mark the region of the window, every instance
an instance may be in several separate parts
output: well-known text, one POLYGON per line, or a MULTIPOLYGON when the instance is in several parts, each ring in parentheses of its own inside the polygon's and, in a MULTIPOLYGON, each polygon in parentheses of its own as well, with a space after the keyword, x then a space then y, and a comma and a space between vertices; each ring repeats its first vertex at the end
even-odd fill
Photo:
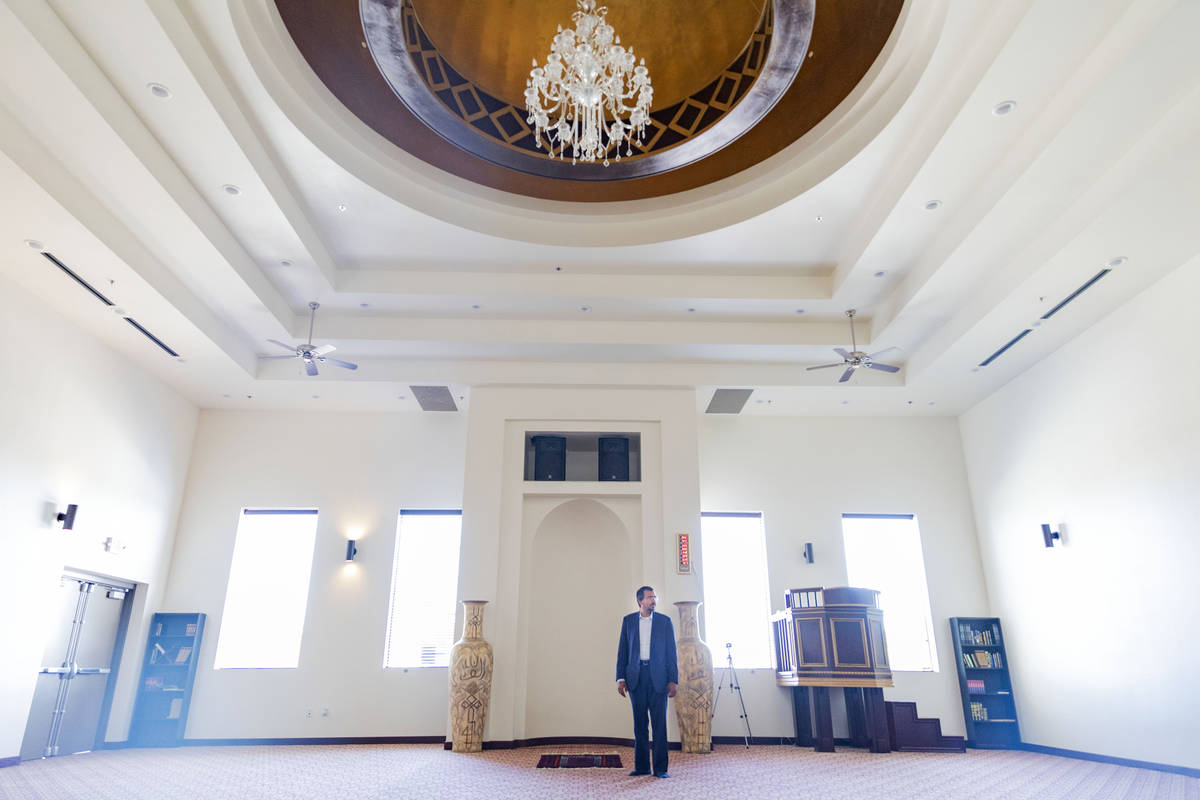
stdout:
POLYGON ((317 509, 244 509, 238 525, 215 660, 214 668, 297 668, 307 603, 317 522, 317 509))
POLYGON ((772 647, 770 623, 770 608, 764 528, 761 513, 705 512, 701 514, 701 550, 704 585, 704 617, 706 641, 713 652, 714 666, 720 667, 726 656, 726 643, 732 645, 729 651, 736 667, 759 668, 772 666, 772 647))
POLYGON ((889 660, 894 671, 939 671, 934 641, 931 612, 918 525, 913 515, 843 514, 842 521, 849 585, 879 590, 879 604, 883 610, 889 660))
POLYGON ((448 666, 450 648, 453 644, 461 534, 461 510, 402 510, 399 517, 393 571, 391 599, 386 636, 384 666, 394 668, 448 666))

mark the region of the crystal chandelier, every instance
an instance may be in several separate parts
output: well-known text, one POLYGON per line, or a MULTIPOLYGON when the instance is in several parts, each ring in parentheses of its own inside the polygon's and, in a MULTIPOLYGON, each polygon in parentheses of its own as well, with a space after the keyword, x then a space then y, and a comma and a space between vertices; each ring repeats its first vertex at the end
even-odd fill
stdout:
POLYGON ((549 157, 565 158, 570 147, 572 163, 602 161, 607 167, 610 148, 619 162, 623 143, 626 155, 631 155, 633 139, 643 143, 653 92, 644 59, 636 66, 632 46, 627 50, 620 45, 620 38, 605 20, 607 7, 597 7, 595 0, 577 0, 578 9, 573 15, 575 29, 559 27, 544 68, 534 59, 525 94, 529 125, 533 126, 537 148, 541 148, 544 133, 549 157))

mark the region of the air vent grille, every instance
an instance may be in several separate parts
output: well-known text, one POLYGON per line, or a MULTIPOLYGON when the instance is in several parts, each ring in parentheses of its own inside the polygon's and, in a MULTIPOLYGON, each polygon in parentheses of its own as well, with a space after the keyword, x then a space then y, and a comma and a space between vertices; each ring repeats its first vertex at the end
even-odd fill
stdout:
POLYGON ((129 317, 124 317, 125 321, 131 325, 141 333, 153 342, 159 347, 173 357, 179 357, 179 354, 150 332, 133 319, 129 317))
MULTIPOLYGON (((114 303, 49 252, 43 251, 42 255, 107 307, 114 307, 114 303)), ((179 354, 133 319, 129 317, 123 317, 124 320, 164 351, 173 357, 179 358, 179 354)))
POLYGON ((413 395, 421 407, 425 411, 453 412, 459 411, 447 386, 410 386, 413 395))
POLYGON ((753 389, 716 389, 705 412, 709 414, 737 414, 741 412, 745 404, 753 392, 753 389))
POLYGON ((66 266, 51 253, 43 251, 42 255, 95 297, 99 300, 106 306, 110 307, 115 304, 77 274, 66 266))
POLYGON ((996 359, 1026 336, 1032 332, 1032 329, 1025 329, 1019 334, 1004 345, 979 364, 981 368, 989 365, 996 359))
MULTIPOLYGON (((1048 320, 1090 288, 1101 279, 1112 271, 1108 267, 1099 272, 1040 317, 1041 320, 1048 320)), ((1026 329, 993 353, 978 365, 981 367, 987 366, 1026 336, 1031 333, 1033 329, 1026 329)))
POLYGON ((1105 268, 1098 273, 1052 308, 1041 317, 1042 320, 1047 320, 1109 273, 1111 269, 1105 268))

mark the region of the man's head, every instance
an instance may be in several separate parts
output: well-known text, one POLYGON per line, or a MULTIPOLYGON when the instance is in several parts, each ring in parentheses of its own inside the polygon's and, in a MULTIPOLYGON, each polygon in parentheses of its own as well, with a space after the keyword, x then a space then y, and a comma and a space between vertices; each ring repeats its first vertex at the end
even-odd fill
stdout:
POLYGON ((656 609, 656 596, 652 587, 648 586, 642 586, 637 590, 636 595, 640 611, 643 616, 648 616, 656 609))

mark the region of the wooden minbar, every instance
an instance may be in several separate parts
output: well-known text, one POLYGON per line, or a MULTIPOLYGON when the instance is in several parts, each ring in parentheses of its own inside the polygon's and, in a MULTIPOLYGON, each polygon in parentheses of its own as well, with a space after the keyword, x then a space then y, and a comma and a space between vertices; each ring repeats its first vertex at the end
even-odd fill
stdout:
POLYGON ((819 752, 834 752, 834 743, 829 688, 841 688, 844 692, 852 744, 880 754, 892 750, 882 688, 893 686, 882 615, 875 590, 853 587, 815 587, 789 590, 786 597, 786 609, 772 616, 776 661, 777 685, 791 688, 797 746, 812 746, 819 752), (812 730, 810 715, 816 719, 816 735, 812 730))

